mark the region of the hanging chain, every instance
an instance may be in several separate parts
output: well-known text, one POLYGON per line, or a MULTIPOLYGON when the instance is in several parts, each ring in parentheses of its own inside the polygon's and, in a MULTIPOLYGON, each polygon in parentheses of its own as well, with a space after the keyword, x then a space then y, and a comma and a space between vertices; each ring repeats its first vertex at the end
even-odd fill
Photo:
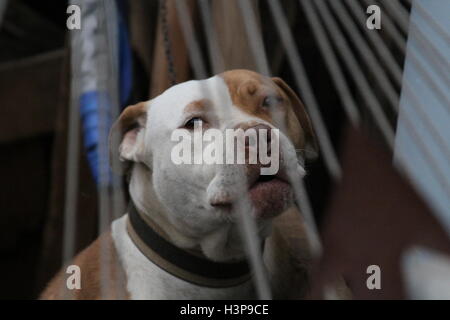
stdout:
POLYGON ((170 85, 174 85, 177 83, 176 78, 176 74, 174 66, 174 62, 172 53, 172 49, 169 32, 169 28, 167 18, 168 13, 167 11, 166 0, 160 0, 159 14, 161 19, 161 23, 163 36, 163 40, 165 53, 167 60, 170 85))

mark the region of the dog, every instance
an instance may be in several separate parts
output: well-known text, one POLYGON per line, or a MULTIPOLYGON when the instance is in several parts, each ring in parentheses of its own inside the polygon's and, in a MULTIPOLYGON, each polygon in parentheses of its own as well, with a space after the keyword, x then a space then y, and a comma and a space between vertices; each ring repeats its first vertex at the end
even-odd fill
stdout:
POLYGON ((120 146, 111 150, 111 159, 120 159, 120 165, 114 169, 128 174, 131 203, 127 213, 112 223, 110 230, 74 258, 73 264, 81 269, 81 288, 69 290, 66 285, 68 274, 63 270, 53 278, 42 294, 40 299, 252 299, 257 297, 239 228, 240 224, 235 203, 246 198, 249 210, 243 214, 253 215, 262 249, 264 265, 274 298, 302 298, 307 291, 309 266, 311 261, 303 223, 295 205, 293 188, 288 177, 300 180, 305 174, 304 159, 318 153, 314 132, 304 106, 292 89, 281 78, 272 78, 247 70, 231 70, 204 80, 194 80, 175 85, 153 99, 126 108, 111 129, 111 136, 120 141, 120 146), (176 141, 172 139, 173 132, 178 129, 193 140, 193 126, 202 124, 203 130, 214 128, 222 131, 227 128, 279 130, 280 167, 277 173, 267 177, 260 176, 261 164, 175 164, 171 158, 176 141), (239 186, 230 182, 231 177, 236 177, 236 172, 243 177, 239 186), (107 276, 102 272, 101 260, 108 270, 107 276))

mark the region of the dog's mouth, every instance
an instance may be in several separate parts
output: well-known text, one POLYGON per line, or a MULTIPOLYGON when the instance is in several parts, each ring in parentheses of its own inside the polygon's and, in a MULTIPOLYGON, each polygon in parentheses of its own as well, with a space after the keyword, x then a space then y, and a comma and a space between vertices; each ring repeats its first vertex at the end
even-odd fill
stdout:
POLYGON ((281 213, 286 209, 292 197, 292 193, 291 186, 283 176, 282 174, 278 174, 274 175, 260 175, 251 185, 248 191, 249 196, 255 210, 256 217, 261 218, 271 218, 281 213))
MULTIPOLYGON (((282 172, 272 175, 262 175, 250 169, 247 173, 247 182, 248 187, 247 194, 254 208, 254 214, 256 218, 267 219, 275 216, 281 213, 287 208, 291 201, 292 197, 292 192, 290 184, 287 182, 288 180, 282 172)), ((215 208, 229 213, 233 212, 233 200, 226 197, 224 198, 220 198, 212 204, 215 208)))
POLYGON ((259 183, 263 183, 273 181, 271 180, 277 179, 277 176, 275 175, 260 175, 258 179, 255 182, 255 184, 259 183))

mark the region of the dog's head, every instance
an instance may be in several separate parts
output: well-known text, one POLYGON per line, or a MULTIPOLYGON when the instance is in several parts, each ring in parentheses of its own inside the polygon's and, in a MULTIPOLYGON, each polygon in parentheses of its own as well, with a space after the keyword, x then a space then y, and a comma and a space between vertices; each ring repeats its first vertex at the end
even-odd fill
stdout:
POLYGON ((148 183, 167 212, 167 220, 179 231, 191 237, 201 238, 214 234, 217 230, 224 237, 224 230, 231 230, 235 217, 235 203, 239 197, 247 197, 250 201, 253 213, 261 224, 284 211, 293 204, 292 190, 289 184, 288 174, 299 179, 304 173, 302 162, 297 160, 297 156, 302 158, 314 154, 316 150, 314 133, 303 105, 291 88, 281 78, 271 78, 246 70, 232 70, 205 80, 190 81, 173 86, 155 99, 126 108, 112 129, 112 136, 120 141, 120 148, 112 150, 112 156, 120 158, 123 170, 137 163, 144 164, 150 173, 148 183), (225 160, 231 150, 237 151, 239 145, 246 151, 252 150, 258 161, 250 163, 248 151, 243 163, 233 164, 225 160), (241 145, 235 138, 227 140, 227 129, 239 129, 244 135, 241 145), (263 163, 259 158, 260 147, 265 141, 267 147, 264 151, 271 161, 263 163), (219 161, 211 161, 211 156, 216 160, 224 159, 224 164, 219 161), (261 175, 263 167, 269 175, 261 175), (246 132, 257 133, 253 137, 246 132), (205 159, 206 154, 210 156, 209 161, 205 159), (232 146, 231 141, 237 142, 232 146))

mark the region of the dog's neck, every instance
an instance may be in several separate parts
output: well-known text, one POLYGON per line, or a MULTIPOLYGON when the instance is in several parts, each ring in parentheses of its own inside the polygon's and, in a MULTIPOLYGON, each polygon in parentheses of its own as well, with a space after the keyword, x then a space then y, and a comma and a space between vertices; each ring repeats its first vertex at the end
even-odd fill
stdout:
POLYGON ((155 192, 152 182, 152 172, 146 165, 139 163, 135 163, 132 170, 129 186, 130 195, 138 211, 153 221, 153 226, 156 230, 162 236, 175 245, 181 248, 200 252, 211 260, 220 261, 239 260, 244 258, 244 251, 240 241, 236 225, 229 224, 210 234, 202 236, 198 236, 192 235, 179 228, 169 220, 168 210, 161 202, 155 192))
POLYGON ((153 221, 152 227, 155 227, 158 233, 172 243, 183 248, 195 248, 197 244, 196 239, 188 236, 176 229, 176 228, 168 219, 167 210, 159 200, 154 190, 152 183, 152 173, 150 169, 143 164, 137 163, 133 165, 129 186, 130 196, 139 212, 145 215, 153 221))

